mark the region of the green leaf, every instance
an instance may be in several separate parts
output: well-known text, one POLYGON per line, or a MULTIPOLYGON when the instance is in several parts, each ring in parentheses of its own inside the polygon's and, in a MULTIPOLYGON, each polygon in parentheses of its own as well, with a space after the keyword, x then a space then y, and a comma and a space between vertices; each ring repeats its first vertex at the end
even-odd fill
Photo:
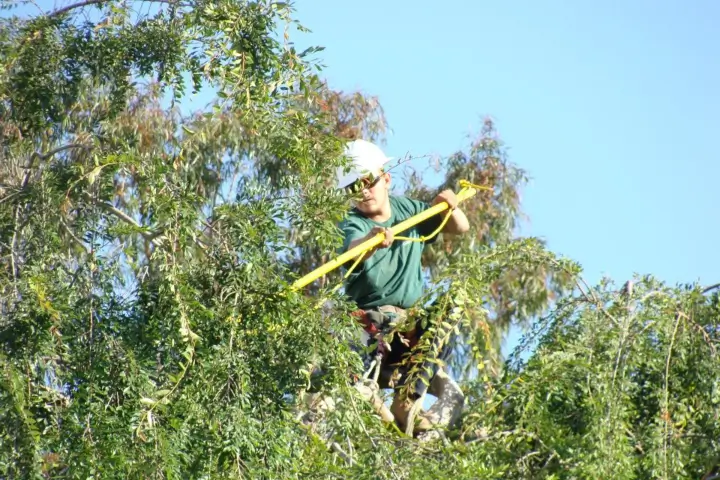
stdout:
POLYGON ((97 177, 105 166, 106 165, 100 165, 91 170, 87 175, 88 184, 90 185, 94 184, 95 181, 97 177))

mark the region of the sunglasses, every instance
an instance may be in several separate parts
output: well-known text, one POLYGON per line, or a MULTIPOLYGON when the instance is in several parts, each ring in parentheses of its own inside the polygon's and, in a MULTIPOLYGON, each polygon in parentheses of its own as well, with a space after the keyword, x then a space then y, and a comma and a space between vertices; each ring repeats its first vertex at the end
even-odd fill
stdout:
POLYGON ((382 172, 377 176, 370 175, 359 179, 354 182, 346 187, 345 188, 345 192, 352 194, 356 194, 360 192, 365 189, 370 189, 374 187, 381 179, 384 173, 382 172))

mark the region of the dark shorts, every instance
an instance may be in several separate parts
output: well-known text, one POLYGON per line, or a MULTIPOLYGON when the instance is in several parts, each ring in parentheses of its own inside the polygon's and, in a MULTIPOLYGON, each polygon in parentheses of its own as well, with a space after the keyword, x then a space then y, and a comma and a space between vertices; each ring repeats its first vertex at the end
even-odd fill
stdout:
MULTIPOLYGON (((437 305, 432 305, 428 308, 426 317, 415 318, 410 325, 400 319, 404 311, 390 307, 382 307, 360 310, 358 316, 365 330, 371 337, 366 346, 360 350, 365 368, 369 369, 379 350, 382 355, 381 371, 377 381, 381 389, 392 388, 397 390, 404 387, 408 379, 408 374, 413 370, 414 384, 410 394, 416 398, 424 393, 438 368, 437 363, 429 362, 417 363, 413 357, 420 347, 418 342, 426 347, 436 344, 440 339, 432 338, 432 334, 427 331, 431 324, 437 322, 445 316, 437 305), (390 351, 383 351, 374 337, 377 333, 381 333, 387 341, 388 334, 397 327, 389 343, 390 351), (392 323, 402 324, 397 326, 392 323)), ((451 350, 451 342, 442 346, 438 358, 446 362, 451 350)))

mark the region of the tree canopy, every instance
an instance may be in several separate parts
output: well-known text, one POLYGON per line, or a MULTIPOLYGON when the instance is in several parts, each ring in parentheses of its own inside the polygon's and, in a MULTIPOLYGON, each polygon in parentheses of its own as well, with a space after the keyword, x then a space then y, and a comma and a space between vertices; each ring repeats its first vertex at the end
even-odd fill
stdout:
POLYGON ((644 274, 617 289, 609 280, 591 287, 582 280, 580 264, 549 251, 540 240, 515 235, 526 172, 510 161, 492 120, 486 120, 466 148, 439 159, 405 158, 394 169, 402 193, 429 201, 442 188, 459 189, 460 179, 492 187, 462 204, 473 228, 463 237, 446 236, 424 251, 428 298, 453 302, 454 313, 434 326, 433 334, 452 342, 451 368, 468 399, 459 424, 441 441, 423 444, 382 423, 349 385, 350 375, 362 373, 362 363, 351 345, 359 327, 350 314, 354 307, 335 288, 342 276, 336 270, 299 292, 289 288, 294 280, 332 258, 342 241, 337 226, 348 208, 347 197, 331 183, 346 140, 360 138, 382 142, 388 125, 379 99, 359 92, 336 91, 323 80, 318 47, 297 51, 291 31, 305 32, 288 3, 265 1, 83 1, 42 13, 31 3, 2 0, 0 42, 0 476, 7 478, 660 478, 712 478, 718 458, 720 385, 717 351, 720 304, 716 286, 670 285, 644 274), (296 420, 309 387, 331 395, 337 403, 320 432, 296 420), (527 334, 509 359, 500 356, 499 345, 512 324, 525 327, 527 334), (189 113, 179 106, 203 86, 217 93, 209 104, 189 113), (430 188, 422 168, 435 168, 443 182, 430 188), (329 449, 322 435, 331 437, 343 451, 329 449))

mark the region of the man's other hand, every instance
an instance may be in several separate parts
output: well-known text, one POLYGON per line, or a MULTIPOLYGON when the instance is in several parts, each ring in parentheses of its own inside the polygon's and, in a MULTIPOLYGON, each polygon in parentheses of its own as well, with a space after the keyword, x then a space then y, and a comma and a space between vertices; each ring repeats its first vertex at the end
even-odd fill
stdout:
POLYGON ((449 189, 447 189, 438 194, 433 201, 433 205, 436 205, 443 202, 443 201, 447 203, 450 209, 453 210, 457 207, 458 203, 457 197, 453 191, 449 189))

